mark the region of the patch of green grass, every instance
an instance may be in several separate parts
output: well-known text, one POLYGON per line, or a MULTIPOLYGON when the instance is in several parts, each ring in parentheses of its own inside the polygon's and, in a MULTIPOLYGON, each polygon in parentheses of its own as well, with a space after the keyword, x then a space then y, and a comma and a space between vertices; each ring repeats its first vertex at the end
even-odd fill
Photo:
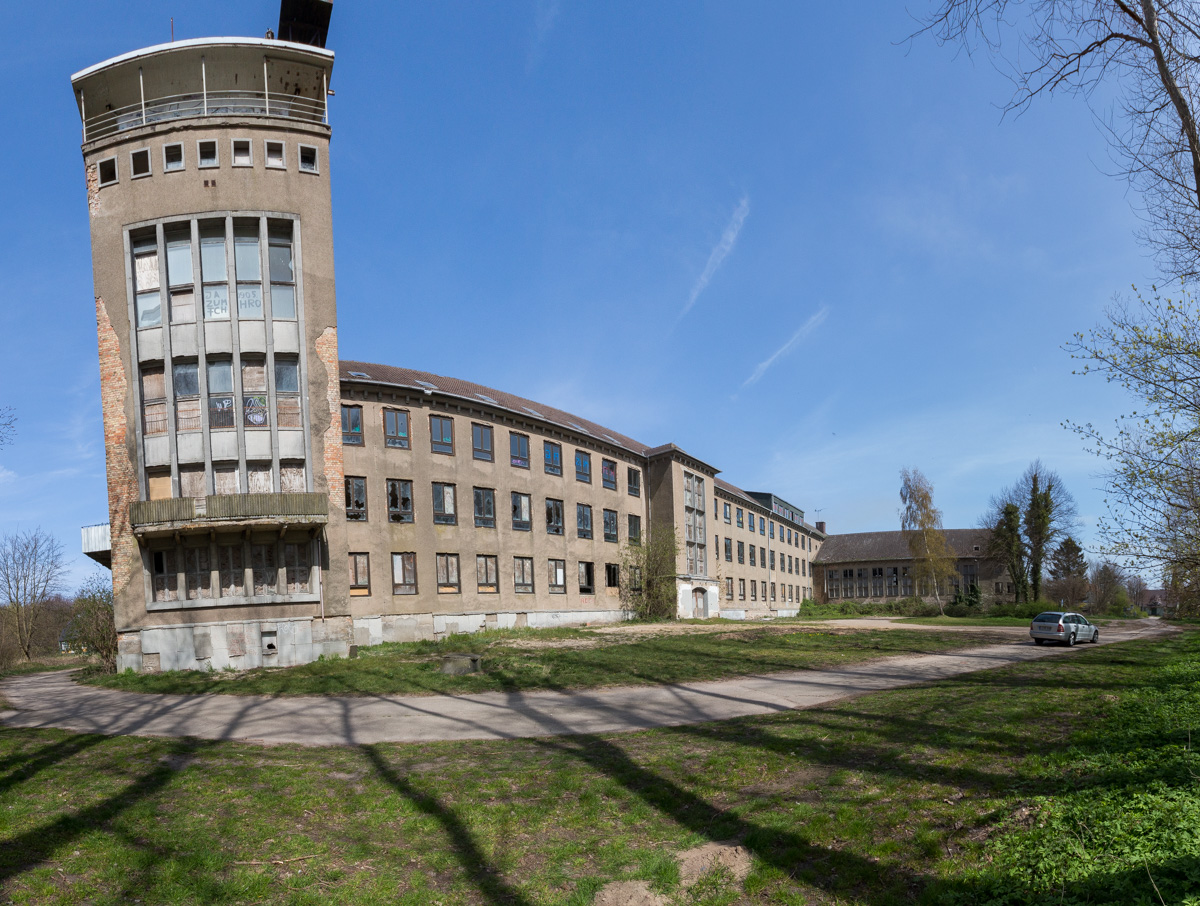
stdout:
POLYGON ((909 617, 897 619, 896 623, 938 626, 1004 627, 1021 627, 1028 628, 1031 620, 1020 617, 1005 617, 1001 616, 993 617, 984 616, 966 617, 934 616, 936 617, 909 617))
POLYGON ((606 636, 581 630, 554 630, 556 639, 595 641, 594 647, 523 647, 516 643, 543 636, 486 633, 454 635, 440 641, 391 643, 361 650, 358 659, 328 659, 293 668, 263 668, 240 673, 187 671, 152 674, 91 674, 84 680, 110 688, 144 692, 263 694, 275 695, 460 693, 488 691, 555 690, 605 686, 676 683, 800 669, 820 669, 895 655, 935 653, 995 640, 958 634, 951 639, 920 630, 875 632, 818 630, 813 628, 771 626, 747 630, 742 623, 735 632, 678 634, 638 638, 606 636), (441 656, 455 651, 483 654, 483 672, 459 677, 440 673, 441 656))
POLYGON ((0 733, 0 901, 20 904, 149 903, 413 904, 553 906, 590 903, 605 882, 642 879, 677 903, 729 903, 864 906, 990 904, 1157 904, 1195 904, 1200 884, 1200 761, 1188 732, 1200 743, 1200 632, 1165 640, 1124 643, 849 700, 830 707, 719 723, 606 736, 313 749, 205 741, 77 736, 55 731, 7 730, 0 733), (750 874, 743 882, 718 869, 685 891, 673 857, 701 843, 735 841, 752 855, 750 874))

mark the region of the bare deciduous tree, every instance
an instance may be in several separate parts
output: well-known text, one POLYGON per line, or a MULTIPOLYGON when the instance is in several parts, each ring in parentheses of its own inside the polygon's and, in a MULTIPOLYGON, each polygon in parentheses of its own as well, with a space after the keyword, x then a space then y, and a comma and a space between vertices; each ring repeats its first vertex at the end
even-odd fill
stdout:
POLYGON ((1200 3, 1189 0, 940 0, 917 34, 930 33, 939 43, 963 46, 969 53, 981 47, 991 54, 1014 83, 1015 91, 1005 111, 1022 111, 1037 95, 1061 92, 1083 96, 1090 104, 1102 83, 1117 88, 1113 109, 1092 107, 1108 137, 1119 171, 1142 198, 1143 239, 1166 274, 1191 280, 1200 275, 1200 140, 1195 113, 1200 105, 1200 3))
POLYGON ((0 449, 12 442, 16 429, 16 416, 12 407, 0 407, 0 449))
POLYGON ((11 636, 27 660, 31 660, 39 628, 45 616, 48 605, 60 589, 65 571, 64 553, 58 541, 39 528, 22 533, 17 533, 0 538, 0 604, 4 605, 2 617, 11 636))
POLYGON ((957 560, 947 541, 943 529, 941 511, 933 505, 933 486, 918 468, 903 468, 901 472, 902 482, 900 495, 903 506, 900 511, 901 527, 914 561, 914 579, 919 589, 930 588, 941 613, 945 612, 940 591, 943 584, 957 576, 957 560))

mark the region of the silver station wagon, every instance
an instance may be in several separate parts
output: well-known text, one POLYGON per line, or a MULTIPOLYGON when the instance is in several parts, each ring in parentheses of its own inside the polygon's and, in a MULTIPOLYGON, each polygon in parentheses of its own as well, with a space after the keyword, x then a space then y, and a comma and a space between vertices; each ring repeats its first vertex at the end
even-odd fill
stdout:
POLYGON ((1044 612, 1035 617, 1031 624, 1030 635, 1036 644, 1041 645, 1048 641, 1058 642, 1070 646, 1083 641, 1098 643, 1099 629, 1081 614, 1068 612, 1044 612))

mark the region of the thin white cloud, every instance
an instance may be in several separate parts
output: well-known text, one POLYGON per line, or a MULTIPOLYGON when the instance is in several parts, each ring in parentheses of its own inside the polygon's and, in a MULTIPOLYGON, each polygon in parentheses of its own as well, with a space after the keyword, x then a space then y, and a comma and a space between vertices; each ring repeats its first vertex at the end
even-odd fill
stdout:
POLYGON ((767 371, 782 357, 786 355, 804 338, 824 322, 828 314, 828 306, 824 306, 814 314, 794 333, 790 339, 765 360, 759 364, 751 375, 742 385, 743 389, 752 385, 762 378, 767 371))
POLYGON ((532 72, 536 67, 542 56, 545 43, 553 29, 560 11, 559 0, 537 0, 535 12, 534 27, 526 62, 526 73, 532 72))
POLYGON ((12 481, 17 477, 16 473, 0 465, 0 484, 3 484, 12 481))
POLYGON ((749 196, 742 196, 717 245, 713 248, 703 271, 693 286, 688 301, 678 316, 676 323, 683 319, 695 304, 701 293, 705 290, 713 276, 734 247, 744 223, 749 213, 749 196))

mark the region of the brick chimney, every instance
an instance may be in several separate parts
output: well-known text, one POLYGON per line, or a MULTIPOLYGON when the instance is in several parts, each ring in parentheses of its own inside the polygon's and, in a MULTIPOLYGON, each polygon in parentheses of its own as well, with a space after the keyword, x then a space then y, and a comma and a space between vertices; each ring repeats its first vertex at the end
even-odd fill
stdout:
POLYGON ((823 521, 818 521, 814 524, 817 531, 823 534, 827 534, 826 529, 826 523, 823 521))

